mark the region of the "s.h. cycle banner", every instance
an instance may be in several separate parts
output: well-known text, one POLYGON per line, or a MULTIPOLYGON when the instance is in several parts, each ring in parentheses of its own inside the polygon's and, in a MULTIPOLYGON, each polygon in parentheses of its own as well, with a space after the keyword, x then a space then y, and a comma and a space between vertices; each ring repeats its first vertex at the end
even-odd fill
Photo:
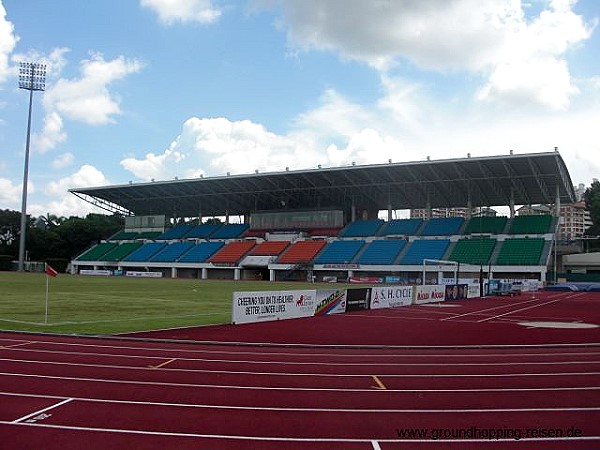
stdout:
POLYGON ((413 301, 414 293, 414 286, 409 286, 397 285, 393 286, 375 287, 371 288, 371 300, 370 305, 371 309, 391 308, 410 305, 413 301))

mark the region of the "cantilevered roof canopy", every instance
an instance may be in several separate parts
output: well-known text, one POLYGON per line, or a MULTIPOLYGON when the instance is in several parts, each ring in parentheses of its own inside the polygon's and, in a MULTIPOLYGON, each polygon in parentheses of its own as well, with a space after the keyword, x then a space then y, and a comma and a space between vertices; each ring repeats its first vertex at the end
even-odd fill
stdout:
POLYGON ((290 209, 349 209, 352 205, 372 210, 434 208, 497 206, 516 205, 556 203, 557 197, 561 203, 575 202, 574 189, 566 166, 559 152, 555 152, 414 162, 351 166, 212 177, 74 189, 69 190, 75 195, 105 210, 126 214, 143 215, 163 214, 169 217, 223 216, 262 211, 290 209))

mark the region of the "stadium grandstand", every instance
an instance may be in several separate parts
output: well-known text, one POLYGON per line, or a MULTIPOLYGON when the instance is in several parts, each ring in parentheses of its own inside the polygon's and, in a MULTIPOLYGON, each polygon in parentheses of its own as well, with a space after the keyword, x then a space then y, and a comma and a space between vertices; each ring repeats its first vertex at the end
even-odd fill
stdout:
MULTIPOLYGON (((157 273, 161 276, 209 279, 331 280, 376 279, 395 283, 421 281, 426 260, 457 262, 461 276, 508 278, 536 278, 544 282, 552 263, 552 256, 559 220, 553 215, 515 216, 515 208, 520 205, 551 204, 559 212, 561 203, 574 203, 575 194, 568 170, 559 152, 553 152, 412 162, 294 170, 260 174, 236 175, 72 189, 73 194, 108 212, 124 215, 124 228, 113 236, 95 245, 71 261, 72 273, 99 271, 157 273), (399 210, 460 207, 471 210, 498 207, 508 212, 503 216, 402 219, 394 218, 394 212, 399 210)), ((441 263, 429 269, 435 277, 445 277, 449 269, 441 263)))

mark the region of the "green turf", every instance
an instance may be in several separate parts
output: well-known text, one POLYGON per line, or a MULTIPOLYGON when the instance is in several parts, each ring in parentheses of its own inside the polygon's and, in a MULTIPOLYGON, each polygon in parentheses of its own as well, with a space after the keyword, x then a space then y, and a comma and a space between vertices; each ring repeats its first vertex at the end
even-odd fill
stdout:
POLYGON ((45 306, 46 276, 42 274, 0 272, 0 329, 60 333, 93 334, 111 334, 164 328, 226 323, 230 323, 232 292, 237 291, 248 291, 286 289, 299 289, 316 286, 307 283, 251 281, 222 281, 204 280, 74 276, 62 274, 49 280, 49 303, 48 323, 45 325, 45 306))

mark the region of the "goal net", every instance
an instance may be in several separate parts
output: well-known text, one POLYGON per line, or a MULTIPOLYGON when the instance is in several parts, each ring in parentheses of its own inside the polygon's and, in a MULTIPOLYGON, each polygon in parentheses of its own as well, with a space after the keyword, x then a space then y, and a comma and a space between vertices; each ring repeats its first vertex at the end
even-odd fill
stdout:
POLYGON ((436 281, 438 278, 438 274, 441 272, 452 272, 454 280, 458 280, 459 271, 460 267, 460 263, 454 261, 431 259, 424 259, 422 265, 422 284, 425 285, 426 283, 428 273, 435 273, 436 281))

